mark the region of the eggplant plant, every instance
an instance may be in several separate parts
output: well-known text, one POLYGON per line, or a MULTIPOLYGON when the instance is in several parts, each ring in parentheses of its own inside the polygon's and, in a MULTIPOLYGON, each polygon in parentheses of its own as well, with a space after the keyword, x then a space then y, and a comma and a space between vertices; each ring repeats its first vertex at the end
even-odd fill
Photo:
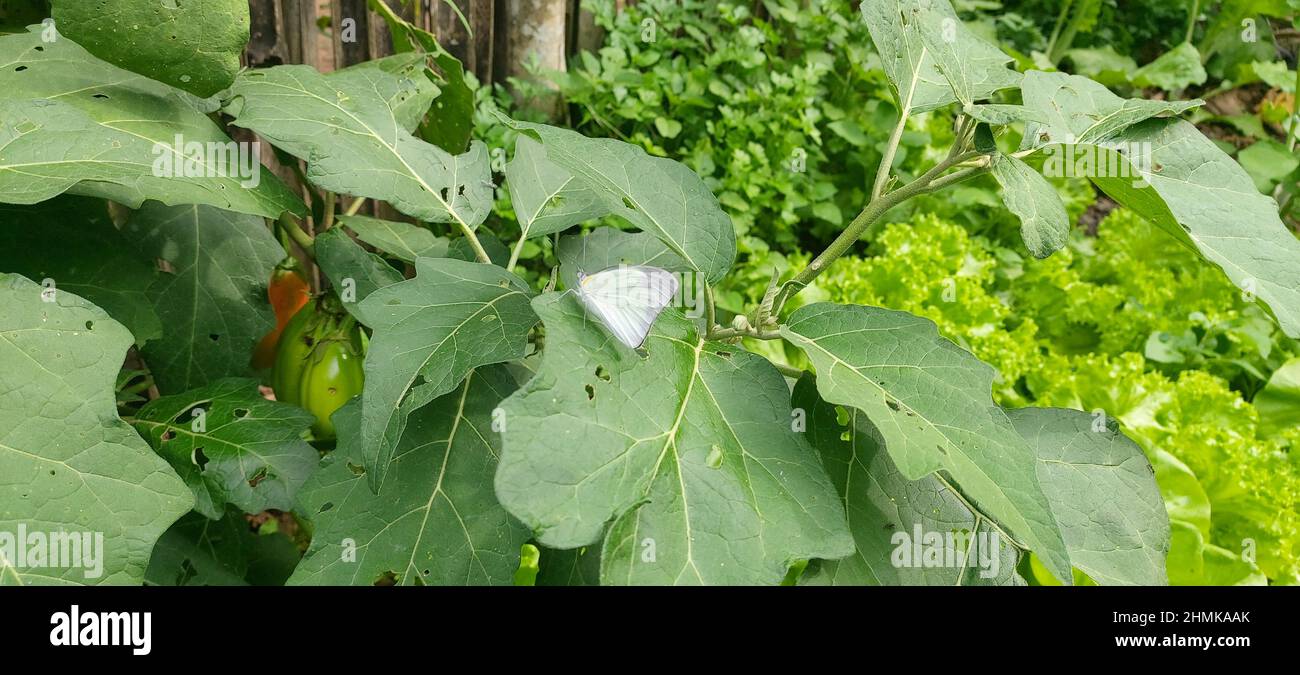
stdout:
MULTIPOLYGON (((1300 336, 1300 245, 1244 170, 1179 115, 1200 103, 1123 99, 1083 76, 1010 69, 1011 59, 966 28, 946 0, 867 0, 860 8, 900 111, 866 205, 823 252, 744 314, 724 319, 712 299, 738 254, 732 223, 702 179, 685 166, 614 139, 594 139, 556 126, 503 119, 518 136, 508 163, 496 165, 483 142, 470 138, 473 96, 460 65, 429 35, 375 1, 400 53, 325 74, 305 65, 231 69, 244 44, 223 34, 199 61, 140 59, 137 41, 103 39, 103 21, 122 31, 158 12, 157 2, 123 2, 120 17, 88 16, 70 0, 53 0, 54 19, 0 38, 0 520, 0 531, 63 529, 104 533, 104 575, 88 580, 81 569, 22 567, 0 554, 0 583, 175 583, 180 562, 200 570, 183 581, 246 582, 248 542, 196 524, 270 511, 294 512, 312 537, 288 584, 512 584, 530 560, 538 583, 664 584, 1023 584, 1029 559, 1062 583, 1164 585, 1171 526, 1148 459, 1105 413, 1049 408, 1002 409, 990 396, 996 372, 916 315, 877 307, 801 301, 800 293, 896 205, 990 173, 1032 253, 1043 258, 1064 246, 1071 224, 1048 176, 1083 176, 1217 265, 1291 336, 1300 336), (365 329, 364 388, 327 421, 258 390, 268 375, 250 365, 261 340, 277 328, 265 285, 289 252, 318 270, 315 292, 332 297, 365 329), (684 303, 662 312, 639 350, 624 345, 569 291, 585 273, 623 265, 648 265, 681 275, 684 303), (910 118, 946 107, 957 111, 957 138, 944 158, 907 183, 894 173, 895 155, 910 118), (516 272, 521 246, 550 237, 557 241, 551 281, 537 289, 516 272), (247 159, 253 134, 300 174, 301 192, 247 159), (493 226, 517 240, 508 247, 486 233, 498 184, 510 193, 516 222, 493 226), (807 355, 807 372, 774 363, 749 345, 781 340, 807 355), (309 430, 328 421, 338 440, 327 450, 309 430), (377 202, 406 217, 380 220, 360 210, 377 202), (1010 128, 1024 133, 1017 149, 1000 146, 1010 128), (122 394, 150 392, 142 406, 122 394)), ((212 21, 248 23, 245 4, 224 0, 203 11, 181 5, 174 38, 205 45, 212 21)))

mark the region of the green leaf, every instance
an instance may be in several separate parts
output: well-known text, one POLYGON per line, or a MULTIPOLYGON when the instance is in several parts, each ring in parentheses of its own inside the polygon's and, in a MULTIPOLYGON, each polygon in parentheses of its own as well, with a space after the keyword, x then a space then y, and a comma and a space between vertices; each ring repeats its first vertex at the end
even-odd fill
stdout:
POLYGON ((76 567, 48 568, 32 564, 20 565, 13 544, 0 548, 0 584, 140 584, 155 542, 171 524, 190 509, 194 499, 162 459, 156 456, 131 428, 117 416, 113 384, 132 340, 128 332, 99 308, 68 292, 42 293, 43 287, 18 275, 0 274, 0 393, 0 533, 36 532, 102 535, 102 542, 93 544, 98 564, 76 567))
POLYGON ((412 135, 409 127, 419 119, 413 114, 421 106, 399 104, 416 99, 426 108, 433 91, 420 55, 391 56, 384 64, 366 63, 325 75, 303 64, 247 71, 238 76, 225 104, 225 111, 235 118, 233 124, 252 130, 285 151, 308 162, 307 177, 315 185, 329 191, 385 201, 403 213, 425 221, 456 222, 472 229, 484 221, 491 209, 493 193, 486 146, 476 141, 465 154, 453 155, 412 135))
POLYGON ((563 230, 573 225, 605 215, 608 209, 593 189, 567 171, 548 160, 546 147, 526 135, 519 135, 516 142, 515 154, 504 170, 513 206, 524 236, 529 237, 542 236, 563 230))
POLYGON ((1073 409, 1023 408, 1007 412, 1016 429, 1036 452, 1039 479, 1060 527, 1072 564, 1100 585, 1166 585, 1165 559, 1170 543, 1169 519, 1151 467, 1140 447, 1111 425, 1094 422, 1093 415, 1073 409))
POLYGON ((434 258, 447 257, 448 243, 446 239, 435 235, 424 227, 407 223, 390 221, 364 216, 340 216, 338 221, 355 233, 360 240, 383 251, 391 256, 407 262, 414 262, 417 258, 426 257, 434 258))
POLYGON ((547 343, 541 367, 534 379, 502 404, 507 431, 495 488, 503 506, 533 530, 539 543, 556 549, 594 545, 605 534, 600 560, 603 584, 779 584, 791 560, 811 557, 838 558, 852 553, 852 543, 837 496, 804 436, 793 430, 788 388, 777 370, 760 357, 735 348, 703 341, 692 323, 673 310, 661 314, 641 356, 618 343, 588 317, 574 297, 550 293, 532 303, 547 327, 547 343))
POLYGON ((733 264, 736 254, 736 241, 732 223, 704 182, 686 166, 671 160, 649 156, 640 148, 617 140, 587 138, 578 133, 545 125, 511 121, 512 127, 535 136, 545 148, 547 160, 566 171, 592 191, 604 206, 604 213, 619 216, 641 230, 655 235, 712 284, 720 281, 733 264))
POLYGON ((251 375, 250 358, 260 339, 274 327, 274 316, 267 300, 266 285, 276 264, 284 258, 284 252, 262 219, 204 206, 167 207, 152 201, 132 215, 122 232, 147 258, 165 261, 167 268, 147 291, 163 327, 163 337, 147 344, 142 353, 163 393, 178 393, 231 376, 251 375))
POLYGON ((72 292, 99 306, 131 332, 138 345, 162 336, 162 324, 145 292, 158 276, 157 270, 125 240, 112 223, 103 201, 83 198, 62 197, 33 206, 0 205, 0 268, 39 281, 51 280, 57 289, 72 292))
POLYGON ((292 510, 297 491, 316 467, 318 454, 303 438, 303 433, 316 421, 310 413, 291 405, 262 398, 255 380, 230 378, 182 394, 154 399, 140 410, 132 424, 159 454, 166 459, 195 493, 195 510, 212 519, 221 519, 227 503, 253 514, 269 509, 292 510))
POLYGON ((947 0, 868 0, 861 3, 860 8, 885 71, 894 86, 902 115, 911 115, 936 109, 959 101, 964 104, 988 98, 996 91, 1017 86, 1021 76, 1007 67, 1012 58, 978 37, 962 23, 947 0))
POLYGON ((83 0, 52 0, 52 15, 59 32, 105 61, 203 97, 211 96, 230 86, 240 67, 240 58, 248 42, 250 25, 249 4, 241 0, 206 0, 202 2, 186 2, 182 0, 116 0, 110 3, 94 3, 83 0))
POLYGON ((1037 171, 1019 159, 1008 155, 999 154, 994 156, 991 166, 992 173, 1001 187, 1001 197, 1006 207, 1021 220, 1021 237, 1030 251, 1036 258, 1045 258, 1065 246, 1069 236, 1070 222, 1064 206, 1055 188, 1037 171))
POLYGON ((855 555, 836 561, 822 561, 804 574, 799 585, 1025 585, 1015 570, 1019 551, 993 529, 993 524, 934 474, 912 481, 902 475, 885 450, 885 441, 873 424, 858 409, 838 409, 818 398, 814 377, 804 376, 794 387, 793 405, 806 416, 808 441, 816 448, 844 504, 856 546, 855 555), (936 536, 945 537, 939 560, 914 553, 935 549, 934 543, 925 540, 936 536), (947 536, 954 535, 949 549, 947 536))
MULTIPOLYGON (((1150 119, 1184 110, 1184 104, 1120 99, 1090 80, 1067 75, 1030 72, 1026 78, 1023 92, 1026 105, 1046 113, 1052 123, 1025 135, 1034 148, 1069 142, 1092 145, 1075 150, 1100 149, 1095 166, 1125 166, 1124 175, 1099 175, 1110 171, 1093 171, 1087 176, 1112 198, 1146 218, 1223 269, 1229 279, 1250 296, 1256 296, 1269 305, 1286 334, 1300 337, 1300 265, 1300 244, 1280 220, 1276 201, 1259 193, 1251 177, 1191 124, 1180 120, 1150 119), (1095 121, 1102 118, 1116 120, 1106 125, 1095 121), (1130 162, 1136 151, 1145 157, 1130 162)), ((1064 145, 1046 150, 1049 162, 1066 154, 1064 145)))
POLYGON ((1120 98, 1103 86, 1086 78, 1059 73, 1029 71, 1025 76, 1022 88, 1024 106, 1033 112, 1038 121, 1026 128, 1025 147, 1039 147, 1048 143, 1068 143, 1085 144, 1102 142, 1114 138, 1125 129, 1148 119, 1171 117, 1205 104, 1202 100, 1182 101, 1163 101, 1120 98))
POLYGON ((360 302, 376 290, 404 281, 403 276, 380 257, 367 251, 358 244, 341 228, 336 227, 316 237, 314 247, 316 262, 337 292, 344 306, 350 313, 354 313, 360 302))
POLYGON ((1132 82, 1139 87, 1154 87, 1167 91, 1179 91, 1193 85, 1205 84, 1208 76, 1202 65, 1202 60, 1198 51, 1192 44, 1184 42, 1132 73, 1132 82))
POLYGON ((906 313, 873 307, 818 303, 798 308, 781 329, 782 336, 803 349, 818 371, 817 386, 826 402, 860 409, 879 430, 898 469, 908 480, 917 480, 943 469, 962 491, 1022 544, 1039 554, 1058 579, 1069 579, 1070 567, 1063 540, 1035 472, 1033 452, 990 398, 994 369, 939 335, 933 322, 906 313))
POLYGON ((557 587, 598 586, 600 582, 600 554, 595 546, 570 549, 557 549, 541 548, 541 557, 539 563, 539 571, 535 585, 557 587))
POLYGON ((611 227, 601 227, 583 235, 570 235, 561 237, 556 257, 561 265, 560 276, 565 288, 575 288, 577 284, 577 273, 581 271, 590 274, 621 265, 650 265, 674 272, 685 273, 691 271, 690 266, 660 240, 648 233, 625 232, 611 227))
POLYGON ((1136 63, 1130 56, 1117 53, 1109 44, 1099 48, 1081 48, 1067 50, 1063 56, 1071 62, 1073 73, 1095 80, 1104 85, 1111 87, 1129 84, 1129 74, 1139 69, 1136 63))
POLYGON ((1255 395, 1253 404, 1259 414, 1259 431, 1262 437, 1293 429, 1300 428, 1300 356, 1286 362, 1273 373, 1265 387, 1255 395))
MULTIPOLYGON (((425 113, 419 127, 419 135, 425 140, 453 154, 458 154, 464 151, 471 138, 474 119, 474 91, 466 81, 463 64, 439 45, 435 35, 413 25, 385 8, 377 8, 378 0, 370 0, 371 8, 378 12, 388 25, 393 37, 394 50, 399 53, 407 53, 418 47, 431 56, 438 67, 438 72, 429 71, 437 81, 440 90, 432 108, 425 113)), ((449 3, 453 11, 460 14, 454 3, 449 3)))
POLYGON ((1261 192, 1267 194, 1271 193, 1275 186, 1298 168, 1300 168, 1300 159, 1284 145, 1270 139, 1266 139, 1255 142, 1238 153, 1237 160, 1251 177, 1257 189, 1261 192))
POLYGON ((978 104, 965 106, 963 112, 978 121, 995 126, 1004 126, 1019 122, 1041 121, 1039 114, 1035 111, 1020 105, 1000 104, 978 104))
POLYGON ((409 414, 456 388, 474 367, 520 359, 525 355, 528 333, 537 320, 529 306, 529 292, 523 281, 499 267, 450 259, 421 258, 415 262, 416 278, 374 291, 357 309, 363 323, 375 331, 365 361, 366 380, 360 441, 372 491, 379 488, 396 451, 409 414))
POLYGON ((148 198, 170 204, 203 204, 275 218, 287 211, 305 215, 305 205, 269 171, 251 161, 255 156, 250 145, 235 145, 209 117, 211 106, 185 93, 96 59, 70 39, 43 42, 39 26, 33 32, 0 37, 0 88, 6 95, 0 102, 0 201, 24 204, 38 203, 66 192, 107 198, 136 208, 148 198), (202 156, 189 149, 175 147, 178 136, 184 145, 202 144, 202 156), (227 163, 231 157, 240 157, 253 166, 227 163))
POLYGON ((458 388, 411 414, 378 495, 367 488, 359 437, 361 409, 355 400, 336 413, 333 420, 342 433, 339 448, 303 493, 302 501, 314 524, 313 544, 290 583, 309 585, 370 585, 385 577, 401 585, 512 585, 522 546, 530 534, 497 503, 492 486, 502 436, 495 430, 494 410, 518 385, 506 367, 494 366, 473 370, 458 388))
POLYGON ((156 544, 145 578, 145 584, 160 586, 215 586, 282 585, 293 571, 301 556, 293 542, 281 533, 261 535, 253 531, 244 514, 230 508, 220 520, 212 520, 198 513, 187 514, 166 531, 156 544))

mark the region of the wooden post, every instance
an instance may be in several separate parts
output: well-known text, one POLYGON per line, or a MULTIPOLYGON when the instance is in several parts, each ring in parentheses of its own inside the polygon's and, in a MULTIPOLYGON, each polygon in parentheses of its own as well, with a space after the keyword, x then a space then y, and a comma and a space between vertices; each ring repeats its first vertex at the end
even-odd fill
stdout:
MULTIPOLYGON (((566 69, 566 22, 567 0, 499 0, 505 10, 500 22, 504 29, 497 42, 496 81, 505 82, 507 77, 531 78, 524 66, 532 60, 544 71, 562 71, 566 69)), ((521 104, 554 116, 559 110, 559 94, 537 96, 521 104)), ((540 84, 555 89, 546 80, 540 84)))
POLYGON ((332 27, 334 47, 334 68, 341 68, 366 61, 371 58, 370 47, 370 18, 366 0, 335 0, 332 4, 332 27))

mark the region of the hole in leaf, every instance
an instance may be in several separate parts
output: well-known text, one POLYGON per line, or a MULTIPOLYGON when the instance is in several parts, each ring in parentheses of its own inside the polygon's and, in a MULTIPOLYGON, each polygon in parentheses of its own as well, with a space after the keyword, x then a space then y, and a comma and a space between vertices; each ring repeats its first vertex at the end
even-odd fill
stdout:
POLYGON ((250 411, 245 408, 236 408, 233 412, 234 417, 238 419, 242 419, 248 415, 250 411))
POLYGON ((86 321, 85 324, 85 328, 88 330, 93 330, 94 326, 94 322, 92 321, 86 321))
POLYGON ((199 467, 201 471, 205 470, 206 465, 208 464, 209 460, 204 453, 204 448, 200 446, 201 447, 195 447, 192 453, 192 462, 199 467))
POLYGON ((612 379, 608 372, 603 365, 598 365, 595 371, 595 376, 604 381, 608 382, 612 379))
POLYGON ((584 386, 589 400, 594 400, 595 393, 594 389, 592 385, 589 384, 584 386))
POLYGON ((42 52, 44 51, 44 47, 39 45, 35 47, 35 51, 42 52))
POLYGON ((397 576, 396 572, 390 570, 379 575, 373 583, 374 586, 395 586, 397 582, 397 576))
POLYGON ((176 437, 176 432, 171 429, 166 429, 161 436, 161 441, 166 442, 172 440, 176 437))
POLYGON ((732 353, 728 351, 719 351, 715 353, 721 357, 731 359, 732 353))
POLYGON ((892 410, 896 412, 901 410, 900 405, 895 401, 891 399, 886 399, 886 405, 892 410))
POLYGON ((18 66, 15 70, 15 72, 22 72, 28 70, 28 66, 18 66))
POLYGON ((97 93, 92 96, 93 98, 103 100, 109 99, 109 96, 101 93, 97 93))
POLYGON ((250 487, 255 488, 270 475, 267 466, 262 466, 252 475, 248 481, 250 487))
POLYGON ((628 197, 624 196, 622 199, 623 205, 630 210, 637 210, 635 204, 628 197))
POLYGON ((334 506, 333 502, 326 502, 318 509, 318 513, 323 513, 331 510, 334 506))
POLYGON ((216 334, 211 334, 208 336, 210 340, 214 342, 218 342, 220 339, 220 335, 216 334))
POLYGON ((365 468, 361 466, 348 462, 347 467, 351 473, 357 476, 363 476, 366 472, 365 468))

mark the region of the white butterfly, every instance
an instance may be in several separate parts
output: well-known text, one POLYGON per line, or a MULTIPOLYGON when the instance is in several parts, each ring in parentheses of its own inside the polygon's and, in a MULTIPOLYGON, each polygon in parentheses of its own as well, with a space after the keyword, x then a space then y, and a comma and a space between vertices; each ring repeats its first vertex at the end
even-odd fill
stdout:
POLYGON ((584 307, 598 318, 619 341, 633 349, 639 348, 644 342, 656 318, 671 302, 679 289, 679 282, 675 274, 656 267, 619 265, 590 275, 578 272, 578 284, 574 290, 584 307))

